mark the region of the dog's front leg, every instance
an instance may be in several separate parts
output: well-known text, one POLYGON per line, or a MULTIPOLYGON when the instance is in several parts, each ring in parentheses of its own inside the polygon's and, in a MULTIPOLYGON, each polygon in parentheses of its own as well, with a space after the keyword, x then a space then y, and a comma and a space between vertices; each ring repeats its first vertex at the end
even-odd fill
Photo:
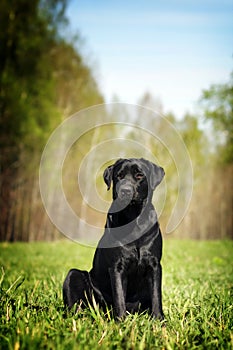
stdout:
POLYGON ((164 317, 162 309, 162 295, 161 291, 162 273, 162 268, 160 262, 156 261, 153 265, 153 270, 151 282, 151 295, 152 309, 151 309, 153 317, 163 320, 164 317))
POLYGON ((126 291, 126 281, 123 277, 123 272, 119 271, 115 268, 109 268, 110 280, 111 278, 112 295, 114 307, 114 310, 116 318, 120 319, 124 318, 126 311, 126 305, 125 301, 126 291))

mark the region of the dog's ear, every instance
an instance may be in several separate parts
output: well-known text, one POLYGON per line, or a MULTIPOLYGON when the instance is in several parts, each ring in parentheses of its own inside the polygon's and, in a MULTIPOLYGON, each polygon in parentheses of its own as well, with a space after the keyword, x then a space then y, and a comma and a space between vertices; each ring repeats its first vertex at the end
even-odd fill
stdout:
POLYGON ((165 172, 163 168, 151 162, 150 163, 151 167, 150 178, 150 185, 153 191, 159 184, 160 184, 165 174, 165 172))
POLYGON ((114 165, 110 165, 112 166, 107 167, 104 172, 103 177, 106 184, 108 188, 106 189, 109 190, 111 186, 112 177, 113 175, 113 171, 114 165))
POLYGON ((140 158, 141 162, 146 166, 146 169, 145 170, 149 177, 150 186, 153 191, 158 185, 159 185, 163 178, 165 174, 165 172, 163 168, 143 158, 140 158))

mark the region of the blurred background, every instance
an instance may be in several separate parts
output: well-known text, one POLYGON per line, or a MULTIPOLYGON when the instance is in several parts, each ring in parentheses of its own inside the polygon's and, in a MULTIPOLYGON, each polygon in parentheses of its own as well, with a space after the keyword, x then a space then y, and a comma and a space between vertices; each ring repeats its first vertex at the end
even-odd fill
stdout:
MULTIPOLYGON (((39 188, 39 170, 41 155, 48 139, 56 127, 74 113, 97 104, 116 102, 123 102, 145 106, 160 113, 173 125, 183 138, 192 160, 193 172, 193 193, 188 212, 171 237, 203 239, 233 238, 233 76, 232 72, 233 36, 233 1, 188 1, 177 0, 159 1, 145 0, 112 3, 104 0, 97 1, 53 0, 2 0, 0 4, 0 167, 0 241, 13 241, 55 240, 63 237, 49 220, 42 203, 39 188)), ((147 147, 165 169, 168 183, 166 201, 160 219, 162 227, 166 226, 167 220, 173 208, 177 192, 177 180, 176 167, 168 151, 145 132, 121 126, 112 125, 93 129, 83 135, 67 154, 62 173, 65 194, 77 214, 86 221, 104 225, 105 215, 92 210, 85 202, 83 195, 77 187, 77 167, 94 146, 109 139, 114 139, 123 135, 125 139, 138 140, 147 147)), ((102 179, 103 168, 98 168, 96 184, 101 195, 110 200, 102 179)), ((157 134, 166 135, 166 129, 152 118, 148 127, 157 134)), ((91 174, 96 164, 93 159, 86 167, 87 174, 91 174)), ((122 155, 116 147, 116 157, 130 155, 130 146, 122 155)), ((90 195, 92 190, 87 185, 86 196, 90 195)), ((52 205, 60 205, 51 197, 52 205)), ((108 162, 108 147, 104 151, 108 162)), ((131 121, 125 116, 124 123, 131 121)), ((53 156, 59 156, 59 150, 53 156)))

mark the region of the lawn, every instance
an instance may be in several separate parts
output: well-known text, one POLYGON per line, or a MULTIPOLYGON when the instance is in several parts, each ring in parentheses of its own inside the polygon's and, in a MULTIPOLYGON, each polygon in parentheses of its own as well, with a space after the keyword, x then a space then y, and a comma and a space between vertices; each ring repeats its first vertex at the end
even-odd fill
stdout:
POLYGON ((166 321, 162 323, 151 319, 147 314, 139 315, 130 315, 122 322, 115 322, 111 317, 110 313, 104 314, 98 308, 84 310, 80 314, 64 316, 62 300, 62 284, 68 270, 72 267, 84 269, 90 269, 94 252, 92 248, 84 247, 69 241, 63 241, 51 243, 0 243, 0 264, 1 270, 0 285, 1 291, 0 310, 1 316, 0 349, 70 349, 182 349, 233 349, 233 266, 232 262, 233 250, 233 241, 198 241, 167 239, 164 243, 163 257, 162 261, 163 269, 163 302, 166 321))

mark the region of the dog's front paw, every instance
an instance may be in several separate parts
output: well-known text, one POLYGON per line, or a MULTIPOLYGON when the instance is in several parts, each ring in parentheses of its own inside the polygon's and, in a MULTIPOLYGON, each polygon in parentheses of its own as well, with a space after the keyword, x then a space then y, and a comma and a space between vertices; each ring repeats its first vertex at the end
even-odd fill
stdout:
POLYGON ((124 310, 115 310, 114 314, 114 318, 117 322, 121 322, 125 320, 126 316, 126 311, 124 310))
POLYGON ((152 317, 157 320, 162 321, 166 320, 165 319, 164 314, 159 312, 159 313, 154 314, 156 313, 152 313, 152 317))

